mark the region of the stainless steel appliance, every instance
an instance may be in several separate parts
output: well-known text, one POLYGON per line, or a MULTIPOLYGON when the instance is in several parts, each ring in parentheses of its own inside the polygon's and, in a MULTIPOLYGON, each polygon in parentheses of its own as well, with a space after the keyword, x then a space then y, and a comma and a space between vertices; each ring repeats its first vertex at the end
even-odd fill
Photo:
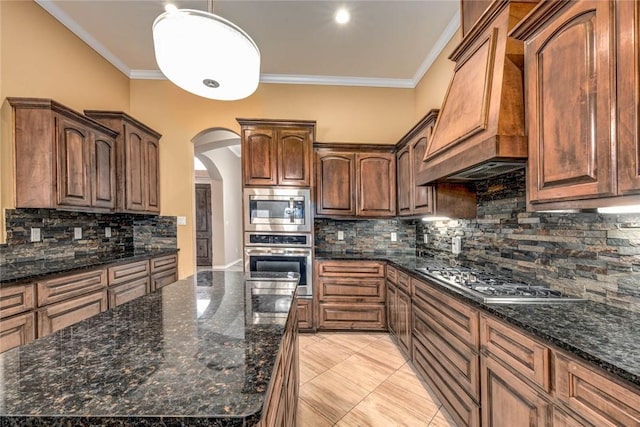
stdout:
POLYGON ((300 277, 298 288, 298 295, 302 297, 312 295, 312 279, 313 275, 312 262, 313 250, 312 235, 308 233, 270 233, 248 232, 245 235, 245 272, 252 273, 285 272, 299 273, 300 277))
POLYGON ((250 310, 246 310, 246 314, 251 313, 251 323, 255 324, 270 323, 280 323, 284 321, 288 315, 293 299, 294 292, 298 283, 299 277, 297 273, 248 273, 245 281, 251 285, 249 291, 251 296, 246 300, 251 303, 250 310))
POLYGON ((439 266, 430 268, 417 268, 416 270, 442 284, 462 291, 468 294, 481 299, 486 303, 561 303, 583 301, 582 299, 568 296, 559 291, 542 286, 531 285, 511 279, 507 279, 493 274, 460 267, 443 267, 439 266))
POLYGON ((268 231, 291 232, 304 232, 308 233, 312 232, 311 212, 310 189, 267 188, 244 188, 244 219, 245 231, 268 231))

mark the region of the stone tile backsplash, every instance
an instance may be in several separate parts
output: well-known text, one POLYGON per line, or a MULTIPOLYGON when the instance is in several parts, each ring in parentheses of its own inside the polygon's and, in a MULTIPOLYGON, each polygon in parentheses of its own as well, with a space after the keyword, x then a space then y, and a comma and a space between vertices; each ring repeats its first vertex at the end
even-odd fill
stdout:
POLYGON ((159 217, 142 215, 86 213, 43 209, 12 209, 6 211, 7 243, 0 245, 0 264, 43 259, 61 259, 75 257, 127 252, 139 248, 177 248, 176 218, 172 217, 159 217), (41 242, 30 241, 32 227, 41 229, 41 242), (82 227, 82 239, 74 240, 74 227, 82 227), (111 238, 105 237, 105 227, 111 227, 111 238))
POLYGON ((406 252, 414 252, 416 248, 416 220, 384 219, 352 220, 341 220, 318 218, 315 222, 315 249, 319 251, 359 253, 387 252, 391 251, 406 252), (338 231, 343 231, 345 240, 338 240, 338 231), (391 232, 397 233, 397 241, 391 242, 391 232))
POLYGON ((525 174, 523 170, 477 183, 478 205, 477 219, 417 223, 417 251, 439 258, 465 262, 486 269, 529 281, 540 282, 573 295, 640 312, 640 214, 608 215, 590 212, 582 213, 535 213, 526 211, 525 174), (451 239, 456 236, 462 237, 462 254, 455 256, 451 254, 451 239), (428 234, 429 244, 423 244, 423 234, 428 234))

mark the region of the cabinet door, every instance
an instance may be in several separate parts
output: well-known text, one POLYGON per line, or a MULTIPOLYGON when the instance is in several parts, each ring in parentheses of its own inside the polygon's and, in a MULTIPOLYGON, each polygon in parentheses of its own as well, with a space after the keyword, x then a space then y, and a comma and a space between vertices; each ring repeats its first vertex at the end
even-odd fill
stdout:
MULTIPOLYGON (((412 209, 415 214, 434 214, 434 209, 433 196, 434 190, 432 186, 417 186, 414 179, 423 166, 423 161, 427 148, 428 141, 427 137, 423 136, 409 142, 409 146, 411 163, 411 183, 413 190, 413 200, 412 209)), ((431 124, 425 132, 429 135, 432 133, 433 125, 431 124)))
POLYGON ((316 214, 321 215, 333 215, 356 216, 355 197, 356 188, 355 185, 355 153, 329 152, 327 153, 318 153, 316 160, 317 186, 316 214))
POLYGON ((385 313, 385 306, 382 304, 372 304, 332 303, 319 303, 318 312, 318 330, 386 330, 385 313))
POLYGON ((4 319, 0 323, 0 353, 8 350, 28 343, 35 339, 35 313, 31 311, 30 312, 24 313, 4 319))
POLYGON ((398 288, 396 304, 397 310, 397 332, 399 347, 407 357, 410 353, 411 345, 411 336, 412 332, 411 327, 411 300, 409 296, 398 288))
POLYGON ((278 141, 277 148, 278 156, 277 160, 278 172, 278 185, 289 186, 309 187, 311 184, 311 164, 312 138, 310 129, 299 128, 297 129, 282 129, 278 131, 278 141))
POLYGON ((312 300, 308 299, 303 299, 299 298, 295 301, 297 302, 298 324, 298 329, 306 331, 313 331, 314 329, 312 300))
POLYGON ((91 184, 92 206, 114 210, 116 206, 116 143, 114 139, 100 133, 94 133, 92 142, 90 155, 91 159, 91 184))
POLYGON ((411 163, 409 147, 406 147, 397 153, 397 206, 399 215, 408 215, 412 213, 412 202, 411 198, 412 194, 411 169, 411 163))
POLYGON ((145 146, 144 133, 139 129, 126 123, 124 127, 125 135, 124 153, 125 161, 124 173, 125 175, 125 209, 128 211, 140 212, 145 211, 145 205, 146 191, 145 184, 146 180, 145 173, 145 146))
POLYGON ((640 3, 636 1, 621 1, 617 3, 619 17, 618 48, 618 70, 617 79, 618 91, 617 95, 618 103, 618 173, 619 193, 624 194, 636 194, 640 192, 640 75, 638 71, 640 67, 640 3))
POLYGON ((56 145, 57 149, 57 201, 58 205, 90 207, 91 203, 91 190, 89 182, 90 154, 90 133, 88 129, 61 116, 56 117, 57 131, 56 145))
POLYGON ((387 288, 386 303, 387 305, 386 310, 388 326, 389 331, 393 334, 397 336, 397 287, 391 283, 387 281, 387 288))
POLYGON ((527 42, 525 52, 527 83, 527 103, 529 123, 529 201, 533 203, 568 200, 578 200, 615 194, 615 182, 612 161, 613 142, 611 136, 612 88, 611 53, 615 51, 613 32, 610 28, 612 1, 595 1, 570 2, 552 21, 527 42))
POLYGON ((144 147, 144 169, 146 174, 143 178, 142 184, 144 188, 145 199, 144 200, 144 210, 153 213, 160 213, 160 190, 159 185, 160 181, 159 176, 159 141, 146 134, 145 136, 144 147))
POLYGON ((549 419, 549 404, 542 396, 499 363, 492 358, 483 356, 481 360, 482 384, 482 425, 496 427, 510 427, 519 426, 542 427, 550 426, 549 419))
POLYGON ((278 185, 277 170, 277 154, 276 143, 274 137, 274 132, 272 128, 247 128, 242 130, 242 156, 245 186, 260 185, 278 185))
POLYGON ((392 153, 377 153, 373 154, 363 153, 356 153, 356 160, 357 207, 357 216, 378 217, 396 216, 396 174, 395 155, 392 153))

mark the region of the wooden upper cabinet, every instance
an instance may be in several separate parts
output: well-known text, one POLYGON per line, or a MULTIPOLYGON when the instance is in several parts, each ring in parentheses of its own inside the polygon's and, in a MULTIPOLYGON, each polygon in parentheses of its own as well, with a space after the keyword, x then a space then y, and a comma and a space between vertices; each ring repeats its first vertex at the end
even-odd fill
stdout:
POLYGON ((617 122, 618 142, 618 188, 620 195, 640 194, 640 75, 638 71, 640 67, 640 4, 636 1, 620 1, 616 4, 619 16, 617 40, 618 44, 617 68, 618 102, 618 118, 617 122))
POLYGON ((315 121, 283 121, 238 119, 242 129, 241 137, 242 147, 242 162, 244 186, 277 186, 310 187, 312 182, 312 150, 315 127, 315 121))
POLYGON ((612 23, 612 2, 595 0, 558 4, 554 2, 541 5, 534 14, 540 21, 527 30, 525 46, 527 113, 529 120, 529 202, 534 203, 612 196, 616 193, 613 159, 614 142, 612 136, 613 82, 616 76, 612 73, 612 53, 616 50, 612 23))
MULTIPOLYGON (((434 212, 433 199, 433 187, 429 186, 420 186, 416 184, 415 179, 417 171, 421 169, 428 142, 428 139, 425 135, 409 142, 410 158, 411 163, 410 168, 411 180, 411 184, 413 191, 413 198, 411 206, 411 214, 430 214, 434 212)), ((427 133, 431 135, 435 121, 427 129, 427 133)))
POLYGON ((316 156, 317 189, 316 194, 316 212, 318 215, 341 216, 355 216, 356 212, 356 200, 355 196, 356 192, 355 177, 355 153, 349 152, 319 152, 316 156))
POLYGON ((93 211, 111 211, 115 210, 116 192, 115 183, 117 172, 115 157, 115 144, 116 132, 87 117, 49 99, 21 98, 7 98, 13 108, 15 128, 15 167, 16 173, 15 190, 16 208, 48 208, 93 211))
POLYGON ((117 210, 123 212, 159 214, 160 208, 159 141, 162 135, 125 113, 114 111, 85 110, 86 115, 119 132, 116 142, 116 162, 118 170, 116 185, 118 197, 117 202, 117 210))
POLYGON ((356 184, 358 189, 357 196, 357 215, 361 216, 376 217, 395 216, 396 212, 396 159, 394 153, 356 153, 356 184))
POLYGON ((460 0, 461 19, 462 35, 465 36, 489 6, 493 0, 460 0))
POLYGON ((410 214, 412 205, 411 161, 409 147, 405 147, 397 153, 397 184, 398 188, 397 193, 397 207, 399 215, 410 214))

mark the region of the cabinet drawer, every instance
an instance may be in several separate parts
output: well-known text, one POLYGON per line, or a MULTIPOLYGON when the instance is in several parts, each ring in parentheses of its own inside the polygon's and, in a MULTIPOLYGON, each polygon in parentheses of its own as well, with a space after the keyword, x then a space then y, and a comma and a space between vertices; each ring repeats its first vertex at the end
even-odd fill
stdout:
POLYGON ((397 284, 398 272, 398 270, 394 267, 388 265, 386 269, 386 279, 390 282, 394 284, 397 284))
POLYGON ((108 280, 109 286, 113 286, 135 279, 144 277, 149 275, 149 260, 140 261, 111 267, 108 270, 108 280))
POLYGON ((351 304, 329 303, 319 303, 318 329, 327 329, 356 330, 363 329, 372 330, 381 330, 385 329, 385 306, 382 304, 351 304))
POLYGON ((406 294, 411 294, 410 285, 410 279, 409 275, 401 271, 398 271, 398 275, 397 284, 399 289, 403 290, 406 294))
POLYGON ((329 261, 330 262, 318 262, 318 276, 323 277, 385 277, 385 264, 380 262, 329 261))
POLYGON ((151 273, 154 274, 154 273, 171 269, 177 269, 177 254, 172 254, 174 255, 169 255, 156 258, 150 260, 151 273))
POLYGON ((556 397, 574 411, 595 425, 611 427, 616 426, 640 426, 640 396, 637 392, 619 384, 565 355, 560 353, 555 353, 555 385, 556 397))
POLYGON ((431 353, 428 349, 417 340, 413 340, 412 357, 413 363, 419 373, 435 392, 449 413, 459 426, 472 427, 480 427, 480 407, 453 379, 442 366, 439 362, 436 356, 431 353))
POLYGON ((34 340, 35 338, 35 312, 29 312, 3 319, 0 323, 0 353, 25 344, 34 340))
POLYGON ((177 281, 177 269, 176 268, 168 270, 162 271, 158 273, 152 274, 151 278, 150 291, 152 292, 177 281))
POLYGON ((314 329, 313 314, 313 309, 312 300, 308 299, 303 299, 298 298, 297 301, 298 330, 304 330, 311 331, 314 329))
POLYGON ((413 303, 430 317, 436 320, 443 326, 454 334, 474 350, 479 350, 479 316, 478 311, 448 296, 422 281, 411 278, 411 280, 414 296, 413 303))
POLYGON ((320 301, 339 301, 362 302, 385 302, 385 283, 384 279, 364 279, 324 278, 318 281, 317 292, 320 301))
POLYGON ((15 315, 35 308, 34 289, 34 284, 29 284, 27 285, 19 285, 0 288, 0 318, 3 318, 15 315))
POLYGON ((38 293, 37 297, 39 307, 58 302, 104 288, 107 284, 106 277, 106 273, 103 268, 102 270, 97 270, 65 276, 40 282, 37 285, 38 293))
POLYGON ((149 289, 150 281, 148 277, 144 277, 119 285, 113 287, 109 287, 108 292, 108 297, 109 309, 145 295, 149 289))
POLYGON ((546 391, 550 391, 550 350, 536 341, 510 327, 484 315, 480 316, 480 325, 482 348, 511 369, 534 382, 546 391))
POLYGON ((41 308, 37 313, 38 331, 38 337, 42 337, 61 329, 103 312, 107 309, 107 290, 104 289, 88 294, 41 308))
POLYGON ((471 349, 457 337, 437 322, 432 320, 419 309, 413 309, 413 331, 414 339, 419 341, 424 347, 429 349, 434 356, 451 377, 476 401, 480 402, 480 365, 479 354, 471 349))

